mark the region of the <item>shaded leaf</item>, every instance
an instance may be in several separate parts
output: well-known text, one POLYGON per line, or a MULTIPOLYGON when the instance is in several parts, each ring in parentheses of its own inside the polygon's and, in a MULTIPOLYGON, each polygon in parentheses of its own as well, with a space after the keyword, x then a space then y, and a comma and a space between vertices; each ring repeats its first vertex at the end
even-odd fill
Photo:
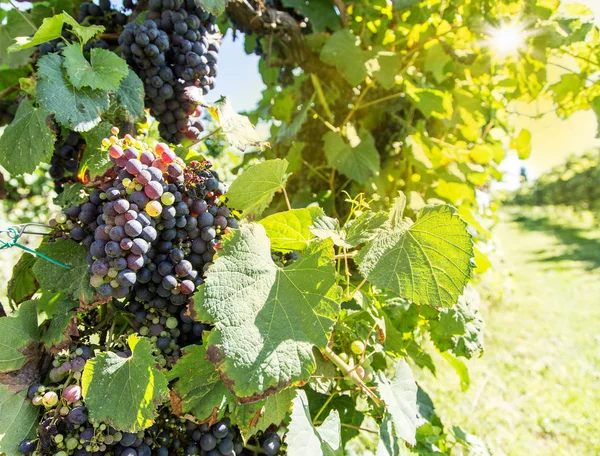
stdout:
POLYGON ((332 34, 327 41, 321 50, 320 57, 323 62, 336 67, 345 79, 353 86, 360 84, 368 74, 366 63, 368 59, 366 53, 360 48, 360 38, 354 34, 350 29, 345 28, 332 34))
POLYGON ((10 386, 0 383, 0 453, 7 456, 23 456, 17 449, 20 442, 26 438, 33 438, 37 424, 37 420, 39 412, 39 407, 34 406, 27 397, 27 387, 19 391, 14 391, 10 386))
POLYGON ((128 70, 128 75, 122 80, 116 93, 116 96, 119 103, 119 107, 123 109, 126 118, 130 121, 134 121, 140 118, 144 115, 144 90, 143 83, 141 80, 133 70, 128 70))
POLYGON ((39 333, 37 322, 36 301, 27 301, 20 305, 18 309, 10 316, 0 317, 0 372, 5 372, 16 371, 22 368, 29 359, 38 355, 38 345, 39 333))
POLYGON ((113 164, 110 160, 109 154, 103 150, 102 139, 107 138, 111 136, 111 126, 108 122, 104 121, 92 129, 81 134, 87 143, 80 163, 80 173, 88 170, 92 180, 97 176, 104 174, 113 164))
POLYGON ((339 171, 346 176, 360 183, 364 183, 374 174, 380 170, 380 155, 376 148, 374 139, 370 133, 365 130, 361 130, 360 135, 360 142, 357 146, 353 147, 345 142, 343 138, 334 132, 327 132, 324 136, 324 150, 327 160, 328 166, 333 168, 339 171))
POLYGON ((109 97, 107 92, 88 88, 76 89, 67 78, 62 68, 64 58, 56 54, 50 54, 41 58, 38 62, 38 72, 37 95, 40 105, 54 114, 59 123, 79 132, 90 130, 101 121, 100 115, 109 108, 109 97))
POLYGON ((31 298, 36 291, 38 290, 39 286, 32 269, 36 259, 32 254, 25 252, 21 257, 13 269, 12 276, 8 284, 7 296, 13 303, 18 304, 31 298))
POLYGON ((20 174, 33 172, 41 162, 48 162, 54 150, 55 135, 47 122, 47 118, 50 114, 46 109, 34 107, 32 101, 24 98, 19 105, 14 119, 11 124, 7 126, 0 138, 0 160, 4 168, 11 174, 20 174))

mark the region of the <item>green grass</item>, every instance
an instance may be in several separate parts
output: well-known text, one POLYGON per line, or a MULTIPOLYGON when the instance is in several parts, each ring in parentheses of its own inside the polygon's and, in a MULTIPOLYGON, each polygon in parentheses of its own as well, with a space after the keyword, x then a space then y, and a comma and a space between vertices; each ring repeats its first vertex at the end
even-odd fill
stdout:
POLYGON ((423 372, 417 376, 438 406, 438 413, 450 423, 458 425, 484 439, 495 455, 600 455, 600 230, 581 220, 573 224, 559 213, 540 215, 539 211, 506 211, 501 214, 502 221, 496 229, 496 236, 504 255, 501 267, 506 274, 509 290, 504 292, 504 299, 482 304, 486 325, 486 350, 483 357, 468 362, 472 386, 465 392, 461 392, 456 374, 447 365, 439 370, 437 379, 423 372))

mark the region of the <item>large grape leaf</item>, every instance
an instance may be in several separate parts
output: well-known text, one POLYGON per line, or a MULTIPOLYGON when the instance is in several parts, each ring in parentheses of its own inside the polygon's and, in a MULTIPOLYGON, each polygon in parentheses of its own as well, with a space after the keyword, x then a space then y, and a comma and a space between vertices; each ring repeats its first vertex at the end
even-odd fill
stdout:
POLYGON ((15 38, 15 43, 11 45, 8 49, 9 52, 14 52, 36 46, 45 42, 50 41, 61 36, 62 28, 64 21, 63 14, 59 14, 52 17, 48 17, 44 18, 42 23, 33 36, 20 36, 15 38))
POLYGON ((16 371, 22 368, 29 360, 38 356, 39 338, 39 333, 37 322, 36 301, 27 301, 19 306, 19 308, 10 316, 0 317, 0 372, 7 372, 16 371))
POLYGON ((108 122, 104 121, 92 129, 81 134, 87 143, 81 161, 80 172, 84 172, 88 171, 92 180, 97 176, 101 175, 113 165, 107 152, 102 150, 102 139, 107 138, 111 136, 111 126, 108 122))
POLYGON ((34 436, 37 425, 37 419, 40 408, 35 406, 27 398, 27 388, 16 391, 8 385, 0 383, 0 454, 8 456, 23 456, 17 449, 19 444, 23 439, 34 436))
POLYGON ((36 108, 29 99, 23 99, 19 105, 14 119, 11 124, 7 126, 0 138, 0 160, 4 168, 11 174, 32 173, 42 161, 49 161, 54 149, 55 135, 47 120, 50 113, 42 108, 36 108))
POLYGON ((380 167, 380 155, 376 148, 374 139, 370 133, 366 131, 360 131, 360 143, 354 147, 346 143, 342 137, 338 134, 330 131, 324 135, 324 151, 329 167, 336 169, 347 177, 360 183, 364 183, 375 173, 379 171, 380 167))
POLYGON ((246 401, 258 400, 280 389, 307 379, 316 367, 312 347, 323 349, 327 343, 334 323, 340 310, 335 283, 335 269, 332 262, 334 254, 331 241, 312 242, 302 253, 296 262, 284 268, 277 267, 271 259, 270 243, 263 227, 257 224, 248 224, 233 232, 223 243, 223 248, 207 276, 202 300, 196 300, 202 311, 212 316, 215 326, 208 339, 207 357, 217 366, 223 379, 234 393, 246 401))
POLYGON ((212 14, 214 15, 218 15, 224 12, 226 5, 232 0, 196 0, 196 3, 201 6, 212 14))
POLYGON ((376 456, 398 456, 400 451, 397 439, 395 437, 393 431, 393 422, 389 413, 385 413, 380 425, 379 436, 380 437, 376 451, 376 456))
POLYGON ((67 13, 63 13, 65 23, 69 24, 74 34, 78 36, 82 45, 86 44, 88 41, 98 34, 105 31, 105 27, 101 25, 83 25, 79 24, 76 20, 67 13))
POLYGON ((19 260, 13 270, 12 276, 8 284, 7 296, 13 303, 18 304, 31 298, 35 292, 39 289, 39 285, 33 273, 32 268, 36 260, 36 259, 32 254, 25 252, 19 260))
POLYGON ((33 271, 42 289, 62 293, 82 303, 89 304, 94 302, 95 291, 89 283, 88 265, 85 260, 86 256, 86 248, 71 240, 57 240, 53 242, 45 242, 38 248, 38 252, 69 267, 69 269, 62 268, 39 256, 33 267, 33 271))
POLYGON ((320 54, 320 58, 323 62, 336 67, 345 79, 353 86, 357 85, 362 82, 368 74, 368 71, 366 63, 369 59, 367 54, 360 46, 360 38, 354 34, 350 29, 345 28, 332 34, 323 47, 320 54))
POLYGON ((99 48, 92 48, 90 52, 90 62, 84 57, 81 46, 77 43, 66 45, 62 52, 65 58, 64 65, 70 82, 78 89, 85 87, 89 87, 95 89, 114 91, 118 89, 121 82, 129 73, 129 69, 125 61, 113 52, 99 48))
POLYGON ((278 251, 285 252, 296 250, 302 250, 306 248, 313 237, 310 231, 310 226, 313 224, 317 217, 324 216, 323 210, 317 206, 313 206, 308 208, 294 209, 288 211, 276 213, 258 221, 264 227, 271 242, 271 248, 278 251))
POLYGON ((343 455, 344 453, 341 443, 341 424, 339 415, 337 411, 333 410, 327 417, 319 427, 315 427, 311 420, 308 401, 306 394, 303 390, 298 390, 297 395, 293 402, 293 408, 286 438, 287 450, 287 456, 303 456, 307 455, 316 456, 330 456, 343 455))
POLYGON ((376 381, 378 388, 378 393, 385 403, 392 419, 397 436, 403 439, 413 446, 416 442, 417 414, 417 386, 414 380, 411 369, 405 361, 401 358, 396 365, 396 371, 393 379, 387 379, 382 372, 378 373, 376 381))
POLYGON ((418 304, 448 307, 455 305, 472 275, 473 243, 466 224, 457 214, 453 207, 447 205, 425 206, 414 223, 407 219, 395 225, 389 224, 356 257, 361 274, 375 285, 392 291, 418 304))
POLYGON ((243 172, 231 185, 227 193, 228 201, 229 206, 242 211, 247 215, 253 214, 260 215, 269 204, 276 192, 284 188, 286 182, 288 177, 286 173, 288 162, 284 159, 276 159, 272 160, 268 160, 252 166, 243 172))
POLYGON ((87 362, 82 377, 82 391, 91 421, 98 423, 103 422, 109 424, 119 430, 130 432, 137 432, 151 426, 156 416, 157 407, 163 403, 168 397, 168 383, 163 372, 156 367, 157 362, 152 353, 152 347, 148 340, 132 335, 128 337, 128 344, 132 353, 130 357, 123 357, 111 352, 102 353, 87 362))
POLYGON ((123 110, 127 119, 131 121, 136 120, 144 115, 144 90, 143 83, 134 71, 129 70, 127 77, 121 81, 120 85, 116 93, 116 96, 119 103, 119 107, 123 110))
POLYGON ((55 114, 56 120, 63 125, 79 132, 90 130, 101 121, 101 114, 109 108, 109 99, 108 92, 86 88, 78 89, 68 80, 62 67, 64 58, 56 54, 49 54, 39 59, 38 66, 37 98, 41 106, 55 114))
POLYGON ((222 417, 226 410, 227 406, 235 404, 235 399, 220 377, 214 365, 206 360, 206 345, 191 345, 183 349, 184 355, 178 361, 171 370, 166 372, 166 377, 169 382, 176 381, 172 386, 171 401, 174 412, 178 415, 192 414, 198 421, 207 421, 212 424, 222 417))

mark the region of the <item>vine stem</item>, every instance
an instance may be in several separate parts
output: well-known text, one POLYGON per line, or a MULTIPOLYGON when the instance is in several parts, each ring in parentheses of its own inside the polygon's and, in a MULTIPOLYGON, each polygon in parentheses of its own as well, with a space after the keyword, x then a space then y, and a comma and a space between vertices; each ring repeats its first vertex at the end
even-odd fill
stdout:
POLYGON ((355 113, 359 108, 362 101, 371 87, 371 84, 368 84, 365 88, 361 93, 356 101, 356 102, 343 121, 341 127, 344 127, 351 119, 355 113))
POLYGON ((342 28, 346 28, 348 24, 348 15, 346 9, 346 7, 343 0, 332 0, 332 3, 336 6, 340 13, 340 20, 342 27, 342 28))
POLYGON ((319 417, 326 408, 336 394, 338 394, 337 390, 336 392, 335 390, 328 398, 323 405, 319 410, 315 416, 313 420, 313 423, 316 423, 319 417))
POLYGON ((356 111, 384 102, 401 96, 405 94, 404 92, 398 92, 398 93, 390 95, 383 97, 380 98, 356 107, 355 111, 356 111))
POLYGON ((325 126, 335 133, 339 134, 339 130, 328 121, 321 116, 314 108, 310 107, 309 106, 310 111, 312 111, 314 115, 316 115, 319 120, 324 123, 325 126))
POLYGON ((2 99, 15 92, 19 90, 20 88, 19 84, 12 86, 0 92, 0 99, 2 99))
POLYGON ((310 74, 312 84, 313 84, 318 98, 326 113, 328 118, 329 118, 330 122, 334 122, 330 108, 326 100, 319 78, 313 73, 310 74))
POLYGON ((367 281, 367 279, 363 279, 359 284, 348 297, 346 300, 347 301, 351 300, 360 289, 367 281))
POLYGON ((282 189, 285 199, 288 210, 292 210, 292 209, 288 195, 286 190, 285 187, 282 187, 282 189))
POLYGON ((353 258, 358 252, 359 251, 354 251, 349 253, 339 254, 334 256, 334 259, 353 258))
POLYGON ((12 0, 9 0, 9 2, 15 9, 18 13, 18 14, 22 16, 25 21, 33 28, 34 32, 37 32, 38 30, 37 26, 22 12, 17 5, 14 4, 12 0))
POLYGON ((328 346, 326 346, 324 352, 325 356, 331 360, 345 375, 348 378, 355 382, 361 388, 363 392, 377 404, 383 406, 384 404, 363 381, 359 376, 355 369, 351 367, 345 362, 328 346))
POLYGON ((222 127, 218 127, 218 128, 214 130, 198 140, 198 142, 202 142, 209 138, 210 137, 222 131, 222 127))

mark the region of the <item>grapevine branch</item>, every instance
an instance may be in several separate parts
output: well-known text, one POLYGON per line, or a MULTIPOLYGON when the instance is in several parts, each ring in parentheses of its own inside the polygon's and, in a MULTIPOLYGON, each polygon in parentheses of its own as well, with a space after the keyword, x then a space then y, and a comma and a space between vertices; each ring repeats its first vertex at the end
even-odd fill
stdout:
POLYGON ((356 370, 351 367, 344 361, 328 346, 327 346, 324 351, 325 356, 331 360, 345 375, 348 378, 355 382, 361 389, 370 398, 376 403, 381 406, 385 405, 377 395, 365 384, 356 371, 356 370))

